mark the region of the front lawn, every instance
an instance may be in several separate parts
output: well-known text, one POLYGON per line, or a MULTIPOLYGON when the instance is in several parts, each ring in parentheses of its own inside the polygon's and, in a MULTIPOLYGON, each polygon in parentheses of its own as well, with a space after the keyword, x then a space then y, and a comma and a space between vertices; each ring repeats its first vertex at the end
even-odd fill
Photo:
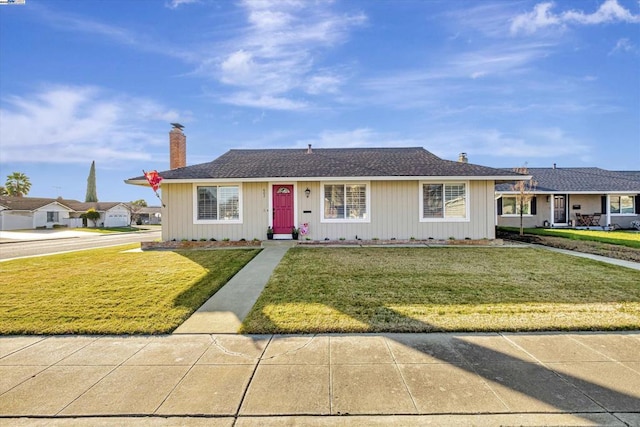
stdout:
POLYGON ((580 330, 611 330, 640 329, 640 271, 628 269, 539 249, 525 248, 296 248, 289 251, 270 279, 265 290, 243 324, 242 333, 389 332, 580 330))
POLYGON ((122 227, 89 227, 75 228, 71 230, 78 231, 91 232, 103 234, 117 233, 130 232, 135 232, 144 231, 144 229, 136 227, 128 226, 122 227))
POLYGON ((178 326, 259 252, 259 250, 234 250, 123 252, 140 246, 130 245, 9 261, 0 263, 0 334, 153 334, 170 332, 178 326))
MULTIPOLYGON (((566 229, 530 228, 525 228, 523 233, 535 235, 562 237, 574 240, 591 241, 625 246, 633 248, 640 248, 640 233, 635 231, 606 231, 588 230, 566 229)), ((519 228, 513 227, 499 227, 498 230, 506 231, 512 233, 519 233, 519 228)))

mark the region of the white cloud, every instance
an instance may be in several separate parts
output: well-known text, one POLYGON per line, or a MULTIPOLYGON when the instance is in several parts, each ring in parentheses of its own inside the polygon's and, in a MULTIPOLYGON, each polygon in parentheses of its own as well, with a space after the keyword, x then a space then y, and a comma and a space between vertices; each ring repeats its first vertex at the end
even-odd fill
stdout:
POLYGON ((484 155, 494 157, 505 157, 531 159, 559 157, 565 155, 584 155, 589 152, 589 147, 558 128, 523 129, 517 135, 507 133, 497 129, 487 129, 469 128, 443 132, 435 132, 429 139, 437 143, 431 151, 444 158, 453 158, 460 152, 467 152, 470 157, 484 155))
POLYGON ((619 22, 636 23, 640 22, 640 15, 635 15, 630 11, 619 4, 617 0, 605 0, 595 12, 591 13, 586 13, 582 11, 569 10, 559 14, 552 13, 552 9, 556 6, 551 2, 546 2, 535 5, 533 11, 521 14, 512 19, 511 30, 512 34, 523 33, 530 34, 547 27, 558 27, 562 28, 569 24, 592 25, 619 22))
POLYGON ((622 38, 617 41, 615 46, 614 47, 609 53, 609 55, 612 55, 616 53, 633 52, 637 51, 637 50, 634 44, 627 38, 622 38))
POLYGON ((165 108, 152 100, 109 93, 97 87, 85 86, 53 86, 27 96, 14 96, 3 99, 3 106, 0 110, 0 139, 2 143, 0 162, 33 162, 84 163, 97 157, 105 161, 146 160, 150 158, 149 154, 143 151, 144 146, 158 142, 152 138, 153 132, 145 128, 149 122, 164 121, 189 120, 188 116, 180 117, 179 113, 165 108))
POLYGON ((311 138, 297 141, 296 144, 305 148, 309 143, 318 148, 344 148, 367 147, 383 147, 418 146, 422 145, 414 139, 399 138, 392 134, 388 134, 377 132, 369 128, 355 128, 357 129, 343 131, 329 130, 321 132, 318 136, 311 138))
POLYGON ((175 9, 182 5, 198 3, 201 1, 199 0, 170 0, 170 1, 166 3, 166 7, 173 9, 175 9))
POLYGON ((321 52, 346 39, 350 30, 364 23, 366 19, 362 14, 350 15, 331 11, 331 2, 275 1, 246 1, 241 4, 246 13, 248 25, 239 37, 229 42, 226 52, 221 55, 222 59, 217 62, 203 61, 198 72, 210 75, 239 92, 220 98, 235 105, 256 106, 261 108, 300 109, 311 104, 290 99, 291 93, 300 90, 312 95, 327 93, 337 93, 344 79, 335 72, 330 73, 316 70, 318 59, 321 52))
POLYGON ((308 104, 303 101, 298 101, 288 98, 256 93, 244 91, 242 92, 235 92, 230 95, 221 97, 220 100, 226 103, 238 106, 278 110, 302 110, 307 108, 308 104))

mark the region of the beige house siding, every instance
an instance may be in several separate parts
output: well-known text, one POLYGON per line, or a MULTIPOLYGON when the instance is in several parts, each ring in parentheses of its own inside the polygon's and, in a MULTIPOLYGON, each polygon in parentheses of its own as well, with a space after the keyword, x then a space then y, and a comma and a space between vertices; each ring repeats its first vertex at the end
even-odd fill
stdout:
MULTIPOLYGON (((572 225, 572 220, 576 220, 576 213, 592 215, 598 212, 602 215, 599 222, 600 226, 607 226, 606 212, 602 212, 602 195, 598 194, 571 194, 567 196, 567 225, 572 225), (579 209, 573 208, 579 205, 579 209)), ((523 226, 527 228, 542 227, 546 221, 551 221, 551 202, 546 200, 548 196, 550 200, 554 196, 541 194, 537 196, 537 204, 536 215, 523 216, 523 226)), ((632 221, 640 219, 640 215, 629 215, 611 214, 611 224, 615 224, 623 228, 630 228, 632 221)), ((498 226, 520 227, 520 220, 519 216, 503 215, 498 215, 498 226)))
MULTIPOLYGON (((309 223, 309 235, 300 237, 317 240, 345 238, 349 240, 357 238, 366 239, 408 239, 412 237, 419 239, 447 239, 451 237, 458 239, 495 238, 494 209, 494 181, 468 181, 467 198, 470 207, 468 220, 453 222, 420 222, 420 182, 416 180, 402 181, 370 181, 366 183, 370 186, 369 222, 348 222, 336 223, 322 222, 321 183, 316 181, 300 181, 294 183, 296 202, 295 222, 297 226, 304 223, 309 223), (305 191, 308 187, 310 196, 306 198, 305 191)), ((193 184, 163 184, 163 200, 166 206, 162 211, 163 223, 163 240, 221 239, 239 240, 266 239, 266 229, 270 222, 270 208, 269 204, 271 188, 276 182, 253 182, 242 184, 242 221, 238 224, 194 224, 194 193, 193 184)))
MULTIPOLYGON (((243 183, 242 188, 242 221, 238 224, 194 224, 194 184, 171 184, 163 185, 163 201, 165 206, 162 210, 163 225, 162 230, 162 238, 166 241, 174 240, 211 239, 222 240, 226 238, 236 241, 241 239, 252 240, 253 238, 266 239, 266 231, 268 224, 268 187, 266 183, 243 183)), ((207 185, 207 183, 200 183, 197 185, 207 185)))

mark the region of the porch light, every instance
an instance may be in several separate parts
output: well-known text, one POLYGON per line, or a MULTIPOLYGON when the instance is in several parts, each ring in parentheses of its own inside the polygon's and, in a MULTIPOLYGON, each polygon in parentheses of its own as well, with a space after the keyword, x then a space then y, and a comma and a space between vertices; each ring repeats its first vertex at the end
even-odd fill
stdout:
POLYGON ((311 191, 308 187, 305 190, 305 194, 307 198, 309 198, 311 191))

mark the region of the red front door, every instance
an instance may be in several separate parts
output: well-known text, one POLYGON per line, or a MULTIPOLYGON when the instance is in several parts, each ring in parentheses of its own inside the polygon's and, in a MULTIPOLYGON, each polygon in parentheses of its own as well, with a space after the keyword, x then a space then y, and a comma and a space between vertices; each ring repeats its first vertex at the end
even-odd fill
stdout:
POLYGON ((274 234, 290 234, 291 230, 294 225, 293 198, 293 185, 275 185, 272 187, 273 197, 273 226, 274 234))

